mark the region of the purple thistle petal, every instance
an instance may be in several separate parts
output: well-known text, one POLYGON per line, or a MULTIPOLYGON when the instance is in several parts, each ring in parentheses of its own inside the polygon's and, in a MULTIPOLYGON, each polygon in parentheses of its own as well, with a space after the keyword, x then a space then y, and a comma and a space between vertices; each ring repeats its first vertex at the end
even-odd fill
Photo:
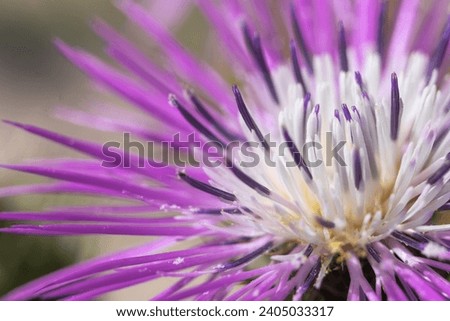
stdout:
MULTIPOLYGON (((40 136, 94 157, 102 160, 106 160, 106 156, 104 153, 102 146, 89 142, 80 140, 49 131, 32 125, 18 123, 4 120, 4 122, 13 126, 20 128, 36 135, 40 136)), ((155 164, 152 160, 139 158, 137 156, 128 154, 117 149, 116 152, 121 155, 118 163, 110 164, 110 166, 114 165, 114 167, 121 168, 125 168, 128 166, 133 170, 141 174, 146 175, 154 179, 161 177, 165 178, 170 177, 170 174, 174 175, 175 171, 169 167, 163 168, 155 164), (125 158, 130 160, 129 162, 125 162, 125 158), (124 162, 128 163, 126 166, 124 162)))
POLYGON ((176 219, 172 217, 155 217, 158 212, 154 213, 149 213, 149 217, 125 216, 121 213, 121 215, 108 215, 85 211, 73 209, 72 211, 59 211, 35 212, 0 212, 0 219, 7 220, 12 220, 16 221, 21 220, 44 221, 62 221, 85 222, 91 222, 104 223, 108 222, 113 223, 128 223, 141 224, 161 225, 171 224, 180 225, 184 221, 176 219))
POLYGON ((381 299, 374 291, 364 276, 362 272, 361 266, 359 261, 354 255, 346 261, 350 276, 351 282, 350 286, 352 289, 352 283, 356 286, 358 290, 358 294, 349 292, 349 297, 358 297, 358 299, 362 299, 359 291, 361 290, 364 295, 370 300, 375 300, 377 301, 381 299))
MULTIPOLYGON (((203 12, 208 21, 215 27, 214 30, 226 46, 223 46, 233 59, 231 59, 232 61, 237 60, 244 63, 243 66, 249 66, 251 63, 244 47, 240 42, 241 38, 237 39, 235 35, 237 31, 230 28, 231 24, 226 17, 231 15, 234 21, 238 15, 233 13, 226 15, 223 14, 231 10, 215 5, 210 0, 199 0, 199 7, 203 12)), ((230 6, 233 4, 229 2, 220 3, 223 6, 230 6)))
POLYGON ((181 90, 180 84, 170 75, 156 64, 151 61, 129 41, 118 33, 113 28, 99 18, 92 23, 93 30, 107 42, 108 46, 107 51, 109 55, 128 68, 132 72, 148 82, 160 91, 165 95, 170 91, 181 90))
POLYGON ((83 51, 73 49, 58 39, 55 43, 59 50, 71 61, 91 77, 100 83, 108 87, 115 92, 121 95, 139 108, 160 120, 177 128, 186 129, 180 117, 168 113, 165 107, 167 103, 165 97, 161 95, 157 96, 148 94, 148 90, 130 78, 114 70, 93 56, 83 51))
POLYGON ((171 57, 171 62, 177 65, 177 70, 185 73, 187 77, 204 88, 206 92, 214 93, 216 99, 222 104, 227 107, 232 106, 231 101, 225 90, 226 86, 214 71, 207 67, 201 64, 177 43, 169 33, 148 14, 144 8, 133 1, 126 0, 118 2, 118 7, 127 15, 131 22, 136 24, 160 45, 163 50, 171 57))
POLYGON ((154 189, 154 190, 133 184, 127 183, 117 179, 109 177, 103 177, 94 175, 82 174, 77 172, 58 169, 52 169, 34 166, 22 165, 1 165, 1 167, 43 176, 78 183, 110 190, 121 193, 126 197, 151 203, 155 200, 163 201, 173 199, 174 193, 170 191, 164 191, 160 189, 154 189))
POLYGON ((421 277, 418 273, 414 271, 409 267, 403 264, 395 266, 395 271, 404 282, 413 289, 420 299, 425 300, 444 300, 444 297, 437 291, 431 287, 427 281, 421 277))
MULTIPOLYGON (((416 14, 417 16, 420 0, 411 0, 409 1, 403 1, 400 6, 399 13, 396 19, 394 28, 388 51, 388 57, 391 61, 396 62, 406 57, 413 35, 413 29, 415 24, 416 14)), ((401 65, 404 61, 399 61, 401 65)))
POLYGON ((316 27, 314 31, 316 52, 319 53, 329 53, 333 52, 337 46, 336 40, 334 36, 335 34, 335 19, 333 11, 331 6, 327 2, 327 0, 318 0, 313 2, 314 13, 317 19, 316 23, 316 27))
MULTIPOLYGON (((174 301, 190 297, 198 293, 202 293, 208 290, 225 286, 249 279, 262 274, 267 271, 270 271, 278 268, 276 264, 272 266, 269 266, 244 272, 240 271, 230 274, 224 276, 212 282, 207 283, 196 286, 187 290, 176 293, 169 297, 167 300, 174 301)), ((286 265, 282 263, 278 265, 286 265)))
POLYGON ((15 225, 5 228, 0 228, 0 232, 30 235, 71 235, 94 234, 117 235, 135 235, 158 236, 189 236, 195 234, 199 235, 208 230, 198 227, 156 226, 152 225, 146 226, 139 226, 121 223, 120 225, 102 224, 67 224, 37 225, 15 225))

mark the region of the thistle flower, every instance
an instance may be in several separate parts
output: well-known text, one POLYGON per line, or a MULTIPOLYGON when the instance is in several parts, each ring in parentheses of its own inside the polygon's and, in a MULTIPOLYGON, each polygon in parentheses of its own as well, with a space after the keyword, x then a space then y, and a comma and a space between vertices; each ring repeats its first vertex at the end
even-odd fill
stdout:
MULTIPOLYGON (((194 132, 201 142, 213 141, 222 161, 220 166, 157 167, 152 160, 114 150, 122 156, 111 166, 103 166, 108 159, 102 146, 30 125, 8 123, 91 156, 91 158, 50 161, 35 165, 9 165, 3 167, 56 179, 55 183, 2 189, 2 195, 62 192, 131 201, 132 205, 68 207, 38 212, 1 213, 1 219, 39 222, 5 227, 2 232, 47 235, 101 234, 157 236, 155 240, 141 246, 63 269, 14 290, 5 299, 92 299, 109 292, 162 277, 175 278, 177 282, 159 293, 154 300, 282 300, 286 299, 413 300, 449 300, 450 284, 446 278, 450 270, 450 225, 435 217, 450 208, 450 83, 445 74, 448 58, 445 54, 450 35, 446 1, 403 1, 397 6, 385 1, 288 1, 198 1, 198 6, 213 28, 221 53, 221 65, 214 67, 198 60, 142 7, 133 1, 120 1, 117 6, 161 48, 163 63, 157 63, 106 23, 97 20, 92 27, 106 43, 106 51, 119 68, 57 40, 60 51, 92 79, 160 122, 150 128, 138 125, 126 112, 105 114, 67 111, 65 117, 101 130, 129 132, 144 139, 162 143, 178 133, 185 137, 194 132), (241 148, 235 154, 219 153, 231 141, 254 143, 246 151, 268 161, 244 168, 243 163, 247 156, 241 148), (339 145, 341 154, 330 158, 328 152, 339 145), (177 250, 169 249, 173 245, 185 246, 177 250), (229 76, 221 78, 218 69, 229 76), (229 77, 239 84, 231 86, 229 77), (132 160, 124 167, 125 157, 132 160)), ((208 152, 191 145, 197 156, 208 152)))

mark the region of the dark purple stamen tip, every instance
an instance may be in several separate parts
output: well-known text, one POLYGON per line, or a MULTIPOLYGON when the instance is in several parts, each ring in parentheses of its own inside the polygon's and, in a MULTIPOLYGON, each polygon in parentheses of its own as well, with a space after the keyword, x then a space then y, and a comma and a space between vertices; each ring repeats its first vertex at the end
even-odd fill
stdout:
POLYGON ((253 59, 257 65, 262 75, 272 97, 275 103, 279 104, 279 99, 273 81, 272 76, 266 61, 261 43, 260 37, 256 34, 251 37, 250 31, 247 24, 243 24, 243 29, 244 39, 247 47, 253 59))
POLYGON ((304 97, 303 102, 303 107, 305 112, 307 111, 309 102, 311 101, 311 93, 309 92, 307 92, 304 97))
POLYGON ((420 233, 415 232, 410 235, 410 236, 418 241, 426 244, 430 242, 433 242, 433 240, 429 237, 424 234, 420 234, 420 233))
POLYGON ((353 161, 354 179, 354 183, 357 190, 359 190, 360 189, 363 178, 362 173, 362 167, 360 154, 358 149, 355 149, 353 155, 353 161))
POLYGON ((291 138, 286 128, 282 129, 283 136, 286 142, 288 148, 293 158, 295 163, 299 168, 304 170, 309 179, 312 179, 312 175, 304 160, 297 147, 291 138))
POLYGON ((302 284, 297 292, 303 296, 307 289, 309 289, 311 285, 316 278, 319 273, 321 268, 321 263, 319 259, 308 275, 303 284, 302 284))
POLYGON ((427 70, 427 84, 430 80, 432 75, 433 70, 436 70, 440 68, 442 64, 449 41, 450 37, 450 16, 448 19, 441 38, 437 46, 430 59, 429 64, 427 70))
POLYGON ((169 103, 173 106, 177 108, 181 114, 189 124, 195 128, 206 137, 213 142, 217 142, 217 146, 222 147, 227 145, 207 128, 190 113, 178 100, 175 95, 169 93, 169 103))
POLYGON ((322 226, 326 228, 331 229, 335 228, 335 223, 325 219, 319 216, 315 216, 316 221, 322 226))
POLYGON ((385 26, 385 22, 387 17, 387 1, 382 1, 378 18, 377 39, 377 50, 381 58, 383 58, 385 41, 384 43, 385 26))
POLYGON ((182 172, 178 172, 178 177, 193 187, 203 191, 207 193, 221 198, 225 200, 230 201, 232 202, 236 200, 236 196, 233 194, 214 187, 206 183, 197 180, 189 176, 186 173, 182 172))
POLYGON ((305 250, 304 251, 304 255, 305 257, 309 257, 313 251, 314 248, 309 244, 305 250))
POLYGON ((302 75, 298 59, 297 57, 296 48, 293 40, 291 40, 290 43, 291 57, 294 74, 296 80, 301 86, 304 94, 307 93, 307 89, 302 75))
POLYGON ((428 178, 427 183, 431 185, 433 185, 440 181, 443 177, 450 169, 450 153, 448 153, 445 160, 444 164, 432 175, 428 178))
POLYGON ((341 122, 340 115, 340 114, 339 110, 335 109, 334 112, 334 117, 340 122, 341 122))
POLYGON ((309 74, 313 74, 313 69, 312 58, 308 48, 303 37, 297 18, 295 11, 295 8, 293 3, 291 3, 290 13, 291 15, 292 28, 294 33, 295 38, 302 54, 304 60, 306 64, 307 70, 309 74))
POLYGON ((260 130, 256 123, 250 114, 248 109, 238 88, 236 85, 233 85, 232 88, 235 98, 238 109, 247 127, 252 131, 254 131, 259 140, 266 151, 269 151, 270 147, 260 130))
POLYGON ((318 115, 320 111, 320 105, 318 104, 316 104, 314 108, 314 111, 316 115, 318 115))
POLYGON ((361 90, 363 86, 363 82, 362 77, 359 71, 356 71, 355 74, 355 79, 360 88, 361 90))
POLYGON ((306 128, 308 113, 308 105, 311 99, 311 95, 308 91, 304 96, 303 101, 303 115, 302 130, 304 134, 306 132, 306 128))
POLYGON ((445 204, 439 208, 439 211, 449 211, 450 209, 450 202, 449 202, 445 204))
POLYGON ((355 113, 358 117, 358 119, 361 119, 361 115, 360 115, 359 111, 356 106, 352 106, 351 108, 354 114, 355 113))
POLYGON ((367 251, 376 262, 379 263, 381 262, 381 257, 378 253, 373 247, 373 246, 369 244, 369 245, 366 246, 367 251))
POLYGON ((236 260, 232 262, 224 264, 224 266, 220 267, 219 270, 225 270, 233 268, 249 262, 261 255, 272 248, 273 246, 273 242, 269 242, 264 245, 256 250, 248 254, 243 257, 236 260))
POLYGON ((355 77, 356 83, 357 83, 364 98, 369 99, 369 96, 366 89, 361 75, 360 72, 356 71, 355 73, 355 77))
POLYGON ((202 115, 204 119, 210 123, 216 130, 226 138, 231 141, 239 140, 238 136, 231 133, 219 122, 215 119, 205 106, 195 94, 192 90, 186 90, 186 93, 189 99, 195 107, 198 112, 202 115))
POLYGON ((347 105, 346 104, 342 104, 342 109, 344 116, 347 121, 351 121, 352 119, 350 112, 347 105))
POLYGON ((410 247, 418 250, 421 251, 424 249, 428 242, 421 242, 402 232, 396 231, 395 231, 390 235, 396 239, 401 242, 410 247))
POLYGON ((396 140, 398 137, 399 126, 400 122, 401 102, 399 92, 398 79, 396 73, 392 73, 391 78, 391 124, 390 131, 392 140, 396 140))
POLYGON ((345 29, 343 24, 341 20, 338 25, 338 46, 339 52, 340 66, 342 71, 347 72, 348 72, 349 68, 347 53, 347 46, 345 33, 345 29))

